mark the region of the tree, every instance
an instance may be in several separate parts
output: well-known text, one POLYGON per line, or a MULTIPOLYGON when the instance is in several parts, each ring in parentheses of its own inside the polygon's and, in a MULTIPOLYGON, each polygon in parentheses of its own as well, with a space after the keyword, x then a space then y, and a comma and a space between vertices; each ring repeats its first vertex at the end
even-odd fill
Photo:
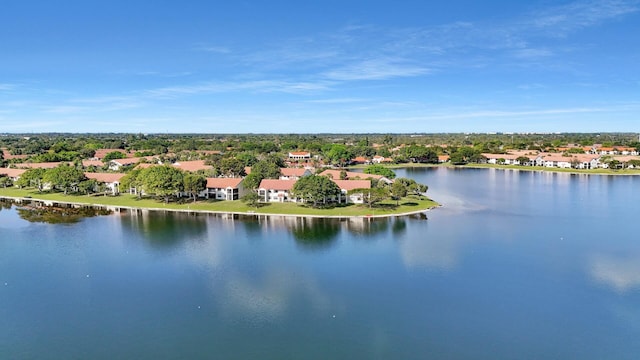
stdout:
POLYGON ((260 202, 260 197, 258 193, 254 191, 250 191, 241 198, 241 201, 245 202, 248 206, 257 208, 260 202))
POLYGON ((411 145, 403 149, 406 157, 410 158, 412 162, 425 163, 438 163, 438 156, 435 150, 421 146, 417 145, 411 145))
POLYGON ((4 176, 0 176, 0 186, 2 186, 4 188, 13 186, 13 182, 10 177, 4 176))
POLYGON ((0 149, 0 167, 4 167, 6 162, 5 163, 4 154, 3 150, 0 149))
POLYGON ((415 180, 407 178, 397 178, 392 186, 400 186, 395 184, 400 184, 406 189, 406 193, 420 196, 428 191, 428 186, 423 184, 417 183, 415 180))
POLYGON ((98 187, 98 182, 94 179, 90 179, 82 181, 78 184, 78 187, 79 191, 83 193, 88 195, 90 193, 95 191, 98 187))
POLYGON ((317 207, 319 202, 326 203, 327 198, 335 197, 340 195, 341 191, 337 184, 327 177, 316 175, 310 175, 299 179, 294 185, 292 191, 292 195, 296 197, 302 198, 307 202, 313 203, 313 207, 317 207))
POLYGON ((54 187, 61 188, 66 196, 69 189, 73 187, 77 187, 78 184, 87 179, 82 170, 76 168, 68 165, 62 165, 55 168, 47 170, 42 181, 50 183, 54 187))
POLYGON ((41 168, 33 168, 25 171, 16 182, 16 185, 20 187, 37 187, 38 191, 41 192, 43 188, 43 180, 46 170, 41 168))
POLYGON ((253 189, 257 189, 260 183, 264 179, 278 179, 281 174, 281 168, 277 162, 270 158, 260 161, 254 165, 251 169, 251 173, 245 177, 244 182, 245 188, 255 190, 253 189))
POLYGON ((390 190, 392 199, 396 200, 396 205, 398 205, 398 201, 403 197, 407 196, 407 187, 402 182, 396 181, 391 186, 390 190))
POLYGON ((368 188, 354 189, 349 191, 349 194, 362 194, 364 203, 368 205, 370 208, 374 205, 390 197, 390 193, 389 189, 385 188, 375 187, 377 188, 368 188))
POLYGON ((528 165, 530 163, 530 159, 528 157, 524 156, 520 156, 516 158, 516 161, 521 165, 528 165))
POLYGON ((140 175, 143 170, 139 168, 131 171, 120 180, 120 189, 127 189, 128 193, 132 188, 134 191, 140 198, 142 194, 141 188, 142 190, 142 178, 140 175))
POLYGON ((374 164, 376 165, 371 165, 366 168, 365 167, 364 173, 367 174, 372 174, 381 175, 389 179, 391 179, 395 178, 396 174, 390 169, 378 164, 374 164))
POLYGON ((343 167, 346 163, 352 159, 353 153, 345 145, 341 144, 331 144, 325 153, 326 158, 333 164, 343 167))
POLYGON ((226 176, 231 177, 238 177, 246 175, 245 170, 245 166, 244 162, 240 160, 233 157, 229 157, 231 158, 226 158, 221 161, 220 165, 220 169, 222 173, 226 176))
POLYGON ((168 203, 170 196, 176 194, 184 189, 183 180, 184 172, 172 166, 162 165, 164 166, 153 166, 142 170, 139 175, 142 179, 142 187, 145 192, 160 197, 164 198, 165 203, 168 203))
POLYGON ((117 151, 113 151, 106 154, 103 160, 105 163, 115 159, 121 159, 126 158, 126 156, 123 152, 117 151))
POLYGON ((197 195, 201 192, 206 189, 207 179, 202 175, 191 173, 186 173, 183 178, 183 182, 184 190, 190 194, 193 198, 194 203, 197 199, 197 195))

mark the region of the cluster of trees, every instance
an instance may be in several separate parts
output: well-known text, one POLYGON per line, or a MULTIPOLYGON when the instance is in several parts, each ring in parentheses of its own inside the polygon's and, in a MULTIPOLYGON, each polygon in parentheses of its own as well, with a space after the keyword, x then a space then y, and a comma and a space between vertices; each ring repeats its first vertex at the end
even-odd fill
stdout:
POLYGON ((129 188, 134 189, 135 193, 142 197, 142 193, 164 199, 165 203, 169 202, 170 198, 180 193, 185 192, 189 193, 195 202, 197 198, 197 194, 206 189, 206 177, 201 174, 186 172, 168 165, 162 166, 154 166, 142 169, 135 169, 122 178, 120 182, 122 188, 126 189, 129 188))
POLYGON ((29 169, 22 174, 15 184, 20 187, 33 187, 38 189, 38 191, 43 191, 46 187, 51 189, 63 191, 65 195, 70 191, 81 192, 87 194, 99 190, 98 184, 95 180, 87 178, 82 169, 64 164, 54 168, 49 169, 37 168, 29 169))

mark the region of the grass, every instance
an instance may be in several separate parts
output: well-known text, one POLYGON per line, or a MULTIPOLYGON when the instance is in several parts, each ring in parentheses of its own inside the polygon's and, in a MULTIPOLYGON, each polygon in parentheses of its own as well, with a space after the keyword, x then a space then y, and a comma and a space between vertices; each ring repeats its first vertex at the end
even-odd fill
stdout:
POLYGON ((403 198, 397 207, 395 201, 389 200, 376 205, 372 208, 362 205, 351 204, 322 209, 315 208, 293 203, 269 203, 257 208, 251 207, 240 201, 219 201, 205 200, 194 202, 177 203, 173 202, 166 204, 160 201, 148 198, 139 199, 134 195, 123 194, 119 196, 104 196, 92 197, 84 195, 66 195, 59 193, 38 192, 32 189, 0 188, 0 196, 15 197, 30 197, 34 199, 92 205, 103 205, 120 207, 190 211, 207 211, 239 213, 323 216, 371 216, 402 214, 410 212, 427 210, 439 204, 425 197, 419 199, 415 196, 403 198))

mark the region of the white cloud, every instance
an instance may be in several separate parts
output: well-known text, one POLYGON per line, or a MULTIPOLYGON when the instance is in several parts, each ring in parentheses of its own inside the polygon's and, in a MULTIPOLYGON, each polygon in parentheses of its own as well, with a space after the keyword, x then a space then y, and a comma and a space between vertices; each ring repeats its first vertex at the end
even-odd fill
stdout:
POLYGON ((640 257, 636 256, 621 256, 617 257, 611 256, 597 255, 591 262, 589 271, 593 279, 600 283, 607 285, 619 292, 625 292, 634 288, 640 288, 640 257))
POLYGON ((323 73, 324 76, 332 80, 344 81, 361 80, 380 80, 399 77, 410 77, 424 75, 432 72, 428 69, 399 59, 380 58, 376 59, 366 60, 323 73))

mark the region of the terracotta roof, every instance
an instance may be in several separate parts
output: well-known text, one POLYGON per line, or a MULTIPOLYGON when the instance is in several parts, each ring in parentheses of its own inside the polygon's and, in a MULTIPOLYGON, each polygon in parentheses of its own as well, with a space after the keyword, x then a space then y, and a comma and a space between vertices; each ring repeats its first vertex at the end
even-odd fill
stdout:
POLYGON ((111 160, 111 162, 121 165, 130 165, 135 164, 139 162, 143 159, 147 159, 145 158, 139 158, 135 157, 137 158, 133 158, 115 159, 111 160))
POLYGON ((205 161, 203 160, 196 160, 194 161, 180 161, 173 164, 173 166, 186 171, 190 171, 194 172, 199 170, 203 170, 212 169, 213 167, 209 165, 205 165, 205 161))
POLYGON ((21 176, 26 170, 21 169, 7 168, 0 168, 0 175, 5 175, 13 178, 21 176))
POLYGON ((66 164, 71 165, 71 163, 67 162, 48 162, 46 163, 26 163, 12 164, 16 167, 21 168, 41 168, 48 169, 57 167, 63 164, 66 164))
POLYGON ((158 166, 158 164, 152 163, 140 163, 133 168, 135 169, 143 169, 148 168, 154 166, 158 166))
POLYGON ((296 182, 298 180, 288 180, 268 179, 263 179, 259 186, 260 189, 275 190, 291 190, 296 182))
POLYGON ((522 155, 512 154, 498 154, 486 153, 482 153, 482 157, 483 156, 488 159, 498 159, 502 158, 506 160, 514 160, 521 156, 522 155))
POLYGON ((298 152, 289 152, 290 156, 292 155, 299 156, 310 156, 310 152, 300 151, 298 152))
POLYGON ((3 156, 5 160, 20 159, 25 159, 30 155, 13 155, 5 148, 1 149, 0 148, 0 152, 3 153, 3 156))
POLYGON ((98 160, 82 160, 82 164, 84 167, 93 166, 100 167, 104 166, 104 163, 102 161, 98 160))
POLYGON ((355 189, 366 188, 371 188, 371 182, 368 180, 331 180, 336 183, 341 190, 345 190, 347 191, 355 189))
POLYGON ((89 179, 93 179, 99 182, 108 183, 120 182, 118 181, 127 174, 119 173, 91 173, 85 172, 85 176, 89 179))
POLYGON ((363 163, 367 162, 367 159, 361 156, 360 156, 353 158, 353 162, 363 163))
POLYGON ((293 176, 302 177, 308 170, 304 168, 282 168, 280 169, 282 177, 283 176, 291 177, 293 176))
POLYGON ((108 153, 115 152, 119 152, 123 153, 126 157, 133 157, 135 153, 128 152, 122 149, 97 149, 95 152, 94 158, 101 159, 103 159, 108 153))
MULTIPOLYGON (((639 156, 623 155, 621 156, 614 156, 613 158, 621 162, 627 162, 631 160, 640 160, 640 158, 639 156)), ((0 169, 0 173, 2 172, 0 169)))
POLYGON ((248 166, 244 168, 246 174, 249 175, 251 172, 251 167, 248 166))
POLYGON ((449 155, 438 155, 438 160, 441 161, 449 161, 450 157, 449 155))
POLYGON ((243 179, 241 178, 207 178, 207 182, 206 187, 209 188, 234 188, 232 189, 238 188, 243 179))

